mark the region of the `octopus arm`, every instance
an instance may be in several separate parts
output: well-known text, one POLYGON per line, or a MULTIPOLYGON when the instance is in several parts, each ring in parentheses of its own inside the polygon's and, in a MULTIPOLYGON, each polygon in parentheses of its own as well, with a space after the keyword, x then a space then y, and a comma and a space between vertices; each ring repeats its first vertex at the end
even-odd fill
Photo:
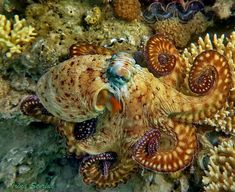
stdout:
POLYGON ((185 77, 185 74, 183 73, 185 69, 185 65, 182 60, 178 51, 174 45, 172 41, 165 36, 160 34, 156 34, 149 39, 145 47, 145 54, 147 61, 147 66, 150 71, 151 72, 163 82, 177 89, 178 90, 180 90, 181 86, 182 83, 185 77))
MULTIPOLYGON (((80 172, 83 176, 83 181, 87 184, 92 184, 101 189, 110 188, 116 187, 119 183, 123 183, 127 181, 131 175, 132 174, 137 170, 138 166, 132 159, 132 158, 123 154, 119 157, 118 157, 116 161, 112 162, 105 167, 105 166, 101 167, 101 161, 96 158, 91 158, 91 160, 88 159, 84 164, 83 162, 80 168, 80 172), (107 169, 108 166, 108 171, 107 169)), ((103 158, 101 158, 105 160, 107 159, 103 158)), ((101 155, 96 155, 99 156, 101 155)))
POLYGON ((231 75, 227 61, 224 56, 215 51, 209 50, 202 53, 195 58, 194 64, 190 72, 189 77, 189 87, 194 94, 195 95, 185 95, 167 86, 163 89, 164 94, 159 98, 163 101, 159 103, 161 103, 162 107, 170 117, 178 121, 185 122, 196 122, 212 116, 220 109, 223 107, 230 94, 230 89, 232 84, 231 75), (167 101, 163 96, 167 96, 167 101))
POLYGON ((133 159, 142 166, 153 171, 160 172, 174 172, 183 169, 189 165, 190 165, 197 150, 197 141, 195 128, 189 125, 183 123, 171 122, 173 124, 170 129, 171 129, 172 140, 175 144, 169 148, 171 149, 161 149, 161 144, 158 144, 161 140, 158 129, 153 129, 145 133, 143 137, 135 144, 133 152, 133 159), (156 143, 155 150, 148 150, 153 148, 153 140, 154 138, 156 143))
POLYGON ((70 57, 85 55, 93 55, 97 54, 106 55, 112 55, 113 53, 113 51, 107 48, 99 46, 93 45, 95 44, 81 43, 77 43, 75 44, 74 44, 70 47, 69 52, 70 57))
POLYGON ((42 122, 49 124, 57 125, 60 124, 61 120, 59 118, 55 117, 44 108, 44 107, 37 96, 35 95, 31 95, 29 96, 28 96, 24 99, 22 101, 20 105, 20 109, 23 114, 29 116, 30 116, 41 121, 42 122))

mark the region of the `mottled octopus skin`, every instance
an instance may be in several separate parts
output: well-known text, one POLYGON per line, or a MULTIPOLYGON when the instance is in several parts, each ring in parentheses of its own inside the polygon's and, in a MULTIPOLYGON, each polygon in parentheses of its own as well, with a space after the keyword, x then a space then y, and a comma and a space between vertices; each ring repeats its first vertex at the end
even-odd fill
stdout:
POLYGON ((111 89, 106 82, 105 84, 103 75, 105 72, 105 66, 102 66, 104 61, 110 57, 108 56, 102 56, 102 58, 96 57, 93 55, 88 55, 86 56, 74 57, 67 61, 56 66, 51 69, 39 80, 37 90, 37 94, 44 107, 50 111, 53 111, 53 115, 61 119, 71 122, 81 122, 96 117, 105 109, 101 106, 96 105, 98 95, 101 90, 106 89, 111 89), (90 65, 84 65, 87 61, 90 65))
POLYGON ((174 83, 167 83, 166 79, 175 79, 175 76, 163 76, 157 79, 150 71, 135 64, 131 56, 127 54, 118 54, 117 56, 101 55, 83 55, 72 58, 54 67, 39 80, 37 88, 37 94, 42 104, 48 112, 57 118, 63 120, 58 129, 67 139, 67 145, 70 153, 74 153, 78 156, 89 154, 94 156, 108 152, 113 152, 117 154, 118 161, 111 166, 106 176, 100 169, 99 160, 83 166, 82 173, 84 177, 84 181, 89 184, 93 184, 100 188, 113 187, 119 183, 124 181, 137 169, 137 163, 148 169, 159 172, 174 172, 182 169, 190 164, 197 150, 197 145, 196 130, 192 124, 215 114, 218 109, 222 108, 230 89, 231 77, 228 64, 225 58, 215 51, 206 51, 196 57, 189 79, 191 78, 189 88, 193 94, 186 95, 180 91, 174 83), (96 131, 93 135, 85 139, 77 140, 74 134, 75 124, 81 122, 86 121, 93 118, 97 118, 96 131), (100 99, 99 94, 102 90, 106 90, 117 98, 122 104, 122 109, 116 113, 112 113, 106 105, 100 105, 100 99), (174 143, 169 146, 163 146, 156 140, 156 145, 148 134, 151 129, 157 129, 161 134, 155 138, 160 140, 166 137, 174 143), (200 85, 201 81, 205 86, 206 92, 203 91, 204 87, 200 85), (114 69, 112 73, 108 73, 110 67, 114 69), (124 79, 124 83, 120 83, 117 79, 124 79), (107 78, 107 74, 116 76, 107 78), (201 73, 203 77, 199 77, 201 73))

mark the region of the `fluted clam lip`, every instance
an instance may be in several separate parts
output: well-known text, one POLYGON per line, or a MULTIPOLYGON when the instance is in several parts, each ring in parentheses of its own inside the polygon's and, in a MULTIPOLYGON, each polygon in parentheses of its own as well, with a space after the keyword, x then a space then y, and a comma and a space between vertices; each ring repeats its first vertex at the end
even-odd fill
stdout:
POLYGON ((150 23, 154 23, 157 21, 168 19, 172 17, 178 17, 181 21, 186 22, 192 19, 193 17, 196 13, 201 11, 202 13, 204 10, 204 4, 200 1, 195 0, 191 0, 185 4, 182 4, 179 2, 174 1, 169 3, 166 5, 165 5, 161 2, 153 2, 143 13, 143 17, 146 22, 150 23))

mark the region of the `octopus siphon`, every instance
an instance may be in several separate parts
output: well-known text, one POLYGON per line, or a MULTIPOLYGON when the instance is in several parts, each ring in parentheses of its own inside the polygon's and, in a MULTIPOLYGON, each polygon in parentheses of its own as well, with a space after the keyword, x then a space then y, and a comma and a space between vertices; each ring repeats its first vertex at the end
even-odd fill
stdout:
POLYGON ((144 168, 155 172, 170 173, 185 169, 191 164, 198 150, 198 140, 196 134, 195 124, 204 119, 213 116, 224 104, 229 96, 232 83, 232 79, 228 63, 224 56, 213 50, 208 50, 201 53, 195 58, 187 79, 184 73, 185 66, 179 53, 172 42, 163 35, 158 34, 151 37, 146 44, 144 52, 147 63, 147 69, 138 65, 131 55, 125 52, 116 53, 111 50, 89 44, 73 45, 70 49, 71 58, 53 67, 38 80, 36 95, 30 95, 21 102, 20 108, 23 114, 39 119, 43 122, 53 124, 66 139, 69 152, 82 159, 79 171, 85 183, 101 188, 115 187, 120 183, 126 182, 130 176, 140 168, 144 168))

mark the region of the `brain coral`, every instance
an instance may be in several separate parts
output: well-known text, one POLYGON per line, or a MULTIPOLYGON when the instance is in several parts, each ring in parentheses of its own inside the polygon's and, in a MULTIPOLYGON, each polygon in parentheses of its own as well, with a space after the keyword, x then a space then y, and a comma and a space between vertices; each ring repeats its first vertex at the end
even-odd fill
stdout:
POLYGON ((137 18, 140 14, 140 4, 138 0, 130 0, 126 1, 120 0, 115 0, 113 4, 114 8, 115 15, 118 17, 127 21, 131 21, 137 18))
POLYGON ((155 32, 165 34, 169 36, 175 43, 176 46, 182 48, 186 46, 190 39, 193 34, 198 34, 204 32, 206 29, 210 24, 203 15, 202 13, 198 12, 194 17, 193 19, 186 23, 182 23, 178 18, 174 17, 160 21, 156 22, 153 26, 153 28, 155 32))
POLYGON ((224 141, 217 147, 211 150, 211 158, 210 156, 208 171, 205 171, 206 176, 203 177, 203 182, 205 186, 205 191, 208 192, 212 192, 231 191, 235 191, 235 149, 234 142, 231 140, 227 140, 229 141, 224 141))

